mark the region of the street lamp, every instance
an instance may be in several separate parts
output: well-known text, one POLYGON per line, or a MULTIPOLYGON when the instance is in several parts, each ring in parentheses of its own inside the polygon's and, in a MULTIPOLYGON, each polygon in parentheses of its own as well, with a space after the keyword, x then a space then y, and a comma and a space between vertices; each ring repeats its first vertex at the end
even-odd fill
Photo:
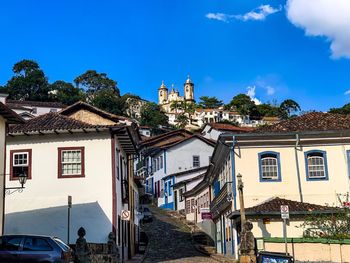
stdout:
POLYGON ((21 186, 19 187, 5 187, 5 192, 6 194, 10 194, 16 191, 23 192, 21 191, 25 188, 24 185, 26 182, 28 177, 26 173, 24 172, 18 175, 19 184, 20 182, 21 186), (11 191, 12 190, 14 191, 11 191))

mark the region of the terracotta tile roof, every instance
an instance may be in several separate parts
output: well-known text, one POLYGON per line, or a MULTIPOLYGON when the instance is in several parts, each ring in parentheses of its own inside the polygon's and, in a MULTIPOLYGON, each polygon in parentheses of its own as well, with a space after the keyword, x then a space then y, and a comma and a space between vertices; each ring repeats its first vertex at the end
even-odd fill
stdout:
POLYGON ((10 100, 6 100, 6 103, 9 107, 14 108, 20 108, 24 106, 37 107, 57 108, 64 108, 67 106, 59 102, 51 102, 33 101, 28 101, 10 100))
MULTIPOLYGON (((338 209, 334 207, 325 206, 314 204, 289 200, 277 197, 268 200, 261 204, 251 207, 245 209, 246 215, 265 215, 280 214, 281 205, 288 205, 290 214, 305 214, 313 212, 320 212, 318 213, 327 212, 334 212, 338 209)), ((238 216, 240 215, 239 209, 231 213, 230 218, 238 216)))
POLYGON ((261 119, 264 121, 271 121, 275 122, 280 121, 280 118, 278 117, 269 116, 271 117, 268 116, 266 116, 261 119))
POLYGON ((257 129, 253 132, 262 133, 294 132, 313 131, 319 131, 342 130, 346 130, 350 129, 350 115, 335 114, 329 113, 316 112, 312 112, 291 119, 285 120, 275 124, 268 126, 264 126, 257 129))
POLYGON ((222 123, 209 123, 208 125, 212 127, 214 129, 222 131, 231 131, 239 133, 247 132, 255 130, 254 128, 248 127, 238 127, 230 124, 222 123))
POLYGON ((91 125, 65 116, 58 113, 49 113, 42 115, 32 119, 23 124, 14 125, 10 126, 9 130, 9 134, 15 134, 24 133, 37 132, 54 131, 67 130, 86 129, 103 128, 108 126, 101 126, 91 125))
POLYGON ((168 140, 163 142, 162 145, 159 145, 157 146, 163 149, 166 149, 172 147, 190 139, 195 138, 196 138, 214 147, 216 145, 216 141, 206 138, 198 134, 193 134, 193 135, 185 137, 181 139, 174 141, 168 140))
POLYGON ((183 129, 179 130, 177 130, 169 132, 156 136, 147 138, 141 143, 141 147, 158 147, 165 146, 165 145, 177 142, 185 138, 189 137, 193 135, 193 133, 183 129))
POLYGON ((1 116, 6 119, 7 123, 12 124, 24 123, 25 121, 24 119, 15 112, 12 110, 6 105, 1 102, 0 103, 0 116, 1 116))
POLYGON ((85 109, 95 113, 103 117, 113 121, 115 122, 119 122, 121 120, 125 121, 126 120, 132 122, 132 120, 126 117, 113 114, 106 111, 102 110, 87 103, 80 101, 78 101, 72 105, 67 107, 59 112, 59 113, 63 115, 67 115, 67 116, 78 111, 82 109, 85 109))

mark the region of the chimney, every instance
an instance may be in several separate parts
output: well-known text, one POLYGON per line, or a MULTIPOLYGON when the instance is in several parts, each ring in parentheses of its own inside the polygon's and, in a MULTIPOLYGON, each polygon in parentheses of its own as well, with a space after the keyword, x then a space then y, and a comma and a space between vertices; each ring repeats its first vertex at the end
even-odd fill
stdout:
POLYGON ((6 104, 6 100, 9 94, 5 93, 0 93, 0 102, 4 104, 6 104))

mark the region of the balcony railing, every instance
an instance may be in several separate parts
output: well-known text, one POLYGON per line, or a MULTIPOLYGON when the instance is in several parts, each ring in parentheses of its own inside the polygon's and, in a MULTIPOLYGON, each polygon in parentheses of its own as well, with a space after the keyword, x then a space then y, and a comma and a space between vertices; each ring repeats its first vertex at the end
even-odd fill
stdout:
POLYGON ((225 183, 218 194, 213 200, 210 205, 210 209, 212 214, 214 218, 218 216, 225 210, 226 210, 231 203, 232 199, 232 182, 229 182, 225 183))

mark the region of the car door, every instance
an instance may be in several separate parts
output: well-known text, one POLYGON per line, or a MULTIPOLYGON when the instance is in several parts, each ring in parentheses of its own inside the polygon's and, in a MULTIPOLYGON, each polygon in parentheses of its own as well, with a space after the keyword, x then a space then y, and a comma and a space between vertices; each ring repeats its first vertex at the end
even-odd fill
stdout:
POLYGON ((9 263, 16 262, 21 262, 19 258, 19 254, 22 241, 23 241, 23 237, 17 236, 3 236, 5 237, 0 237, 0 262, 5 262, 9 263))
POLYGON ((25 237, 22 250, 20 253, 20 262, 27 263, 33 263, 37 262, 50 261, 55 253, 54 249, 53 248, 45 238, 39 237, 25 237))

